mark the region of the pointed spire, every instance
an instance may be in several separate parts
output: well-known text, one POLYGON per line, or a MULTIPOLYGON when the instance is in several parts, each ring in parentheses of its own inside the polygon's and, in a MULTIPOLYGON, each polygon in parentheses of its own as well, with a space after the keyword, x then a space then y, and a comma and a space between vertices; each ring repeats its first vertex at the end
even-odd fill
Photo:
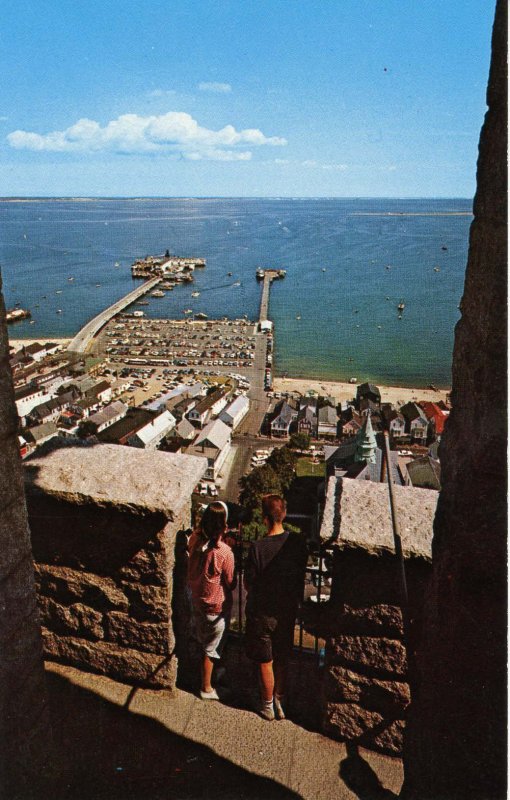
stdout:
POLYGON ((354 458, 355 462, 365 461, 368 463, 376 463, 376 457, 377 443, 371 420, 371 414, 369 410, 364 424, 356 436, 357 441, 354 458))

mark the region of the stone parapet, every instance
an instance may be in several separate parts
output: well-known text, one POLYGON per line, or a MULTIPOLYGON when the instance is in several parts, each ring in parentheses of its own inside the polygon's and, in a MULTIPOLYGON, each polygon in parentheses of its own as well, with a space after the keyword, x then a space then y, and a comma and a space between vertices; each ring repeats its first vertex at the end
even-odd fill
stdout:
POLYGON ((50 450, 27 463, 27 500, 36 566, 36 583, 43 628, 44 653, 46 657, 136 685, 173 689, 176 677, 176 659, 172 609, 176 546, 180 532, 190 526, 191 492, 208 465, 205 459, 158 453, 147 453, 128 447, 105 445, 86 447, 72 446, 50 450), (119 485, 115 483, 113 475, 119 475, 119 485))
POLYGON ((420 629, 423 592, 430 572, 432 528, 437 492, 403 487, 396 494, 404 549, 412 626, 412 642, 405 642, 401 602, 400 571, 393 549, 393 539, 387 486, 370 482, 333 478, 329 483, 321 534, 332 546, 332 582, 330 600, 322 624, 326 643, 326 660, 323 687, 323 731, 332 737, 351 742, 394 756, 401 755, 406 716, 410 700, 408 677, 407 645, 413 648, 420 629))

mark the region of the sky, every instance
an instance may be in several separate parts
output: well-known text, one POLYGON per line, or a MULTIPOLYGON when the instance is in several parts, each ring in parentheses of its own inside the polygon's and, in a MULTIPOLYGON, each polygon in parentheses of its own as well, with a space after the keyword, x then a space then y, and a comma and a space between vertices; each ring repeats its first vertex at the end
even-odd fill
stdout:
POLYGON ((472 197, 474 193, 478 139, 484 116, 494 4, 488 0, 323 0, 18 0, 3 7, 0 35, 0 196, 135 196, 472 197))

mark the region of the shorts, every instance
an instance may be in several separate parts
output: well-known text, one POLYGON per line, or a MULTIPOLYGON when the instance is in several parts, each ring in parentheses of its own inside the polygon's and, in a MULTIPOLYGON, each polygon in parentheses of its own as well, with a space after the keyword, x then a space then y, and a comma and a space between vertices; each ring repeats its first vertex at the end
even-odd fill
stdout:
POLYGON ((224 646, 230 623, 230 617, 221 613, 217 614, 208 614, 196 608, 193 608, 193 615, 196 638, 201 646, 205 655, 212 659, 220 659, 224 646))
POLYGON ((288 660, 294 644, 295 615, 282 618, 261 615, 252 617, 248 616, 246 622, 245 638, 246 656, 257 663, 266 663, 274 660, 282 662, 288 660))

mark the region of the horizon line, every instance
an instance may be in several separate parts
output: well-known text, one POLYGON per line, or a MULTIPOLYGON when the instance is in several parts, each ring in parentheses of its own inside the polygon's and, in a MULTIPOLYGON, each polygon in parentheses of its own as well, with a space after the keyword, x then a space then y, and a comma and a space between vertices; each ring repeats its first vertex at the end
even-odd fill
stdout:
POLYGON ((0 196, 0 201, 45 200, 162 200, 212 200, 216 199, 247 200, 269 199, 278 200, 332 200, 337 199, 358 200, 473 200, 473 196, 439 195, 401 195, 397 196, 373 195, 246 195, 242 196, 238 195, 8 195, 0 196))

